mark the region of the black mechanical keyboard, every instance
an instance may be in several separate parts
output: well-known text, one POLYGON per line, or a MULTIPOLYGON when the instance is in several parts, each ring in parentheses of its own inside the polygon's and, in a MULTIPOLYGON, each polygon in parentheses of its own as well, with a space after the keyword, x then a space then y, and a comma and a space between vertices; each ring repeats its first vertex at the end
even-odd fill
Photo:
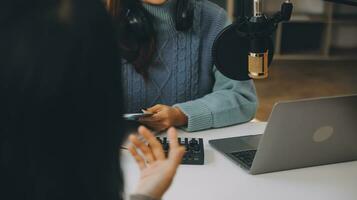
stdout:
MULTIPOLYGON (((190 165, 203 165, 204 163, 204 150, 203 139, 201 138, 178 138, 178 143, 186 147, 186 152, 182 160, 181 164, 190 165)), ((166 155, 168 154, 169 148, 169 142, 167 138, 165 137, 161 138, 157 136, 158 141, 162 144, 166 155)))
POLYGON ((249 168, 251 168, 256 152, 256 150, 250 150, 246 151, 243 151, 231 153, 232 157, 233 156, 243 163, 249 168))

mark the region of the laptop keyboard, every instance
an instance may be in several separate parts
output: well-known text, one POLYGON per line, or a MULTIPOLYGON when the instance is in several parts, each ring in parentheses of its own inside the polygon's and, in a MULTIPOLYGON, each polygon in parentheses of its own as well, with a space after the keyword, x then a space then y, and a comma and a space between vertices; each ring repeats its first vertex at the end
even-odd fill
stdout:
POLYGON ((230 154, 233 156, 246 165, 250 168, 251 168, 256 152, 256 150, 247 150, 249 151, 246 151, 234 152, 230 154))

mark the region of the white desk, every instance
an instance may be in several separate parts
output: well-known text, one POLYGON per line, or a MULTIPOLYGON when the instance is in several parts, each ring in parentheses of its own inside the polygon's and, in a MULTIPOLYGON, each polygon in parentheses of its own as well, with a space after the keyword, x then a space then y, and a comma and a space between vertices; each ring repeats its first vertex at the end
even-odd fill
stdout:
MULTIPOLYGON (((357 200, 357 162, 353 162, 330 165, 266 174, 253 176, 246 173, 238 166, 213 149, 208 143, 208 140, 229 137, 257 134, 262 133, 266 124, 264 123, 249 123, 237 126, 194 133, 182 133, 180 137, 203 137, 205 144, 205 165, 199 166, 181 165, 171 187, 164 197, 167 200, 182 200, 186 199, 191 200, 258 200, 262 199, 267 200, 305 200, 309 199, 314 200, 357 200)), ((122 152, 122 163, 125 176, 126 192, 129 193, 133 191, 139 176, 138 168, 130 156, 128 152, 122 152)))

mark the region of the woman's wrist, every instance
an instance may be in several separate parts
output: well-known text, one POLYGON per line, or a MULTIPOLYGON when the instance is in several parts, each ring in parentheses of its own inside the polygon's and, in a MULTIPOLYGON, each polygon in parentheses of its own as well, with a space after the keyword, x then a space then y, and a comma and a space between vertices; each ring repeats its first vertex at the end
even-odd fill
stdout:
POLYGON ((176 119, 174 123, 174 126, 178 127, 185 126, 188 124, 188 117, 184 114, 180 108, 176 107, 174 107, 174 108, 176 112, 176 119))

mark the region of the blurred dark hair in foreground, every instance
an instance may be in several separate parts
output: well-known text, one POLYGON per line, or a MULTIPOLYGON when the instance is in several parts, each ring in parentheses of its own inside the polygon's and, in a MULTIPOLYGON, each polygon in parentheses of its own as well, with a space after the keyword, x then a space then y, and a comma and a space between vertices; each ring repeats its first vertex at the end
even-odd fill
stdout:
POLYGON ((122 181, 119 165, 118 148, 123 139, 124 128, 121 119, 121 104, 120 65, 116 48, 115 36, 110 20, 102 3, 98 0, 10 0, 1 2, 0 11, 0 102, 0 186, 0 199, 8 200, 33 199, 39 200, 98 199, 104 200, 121 199, 122 181))

